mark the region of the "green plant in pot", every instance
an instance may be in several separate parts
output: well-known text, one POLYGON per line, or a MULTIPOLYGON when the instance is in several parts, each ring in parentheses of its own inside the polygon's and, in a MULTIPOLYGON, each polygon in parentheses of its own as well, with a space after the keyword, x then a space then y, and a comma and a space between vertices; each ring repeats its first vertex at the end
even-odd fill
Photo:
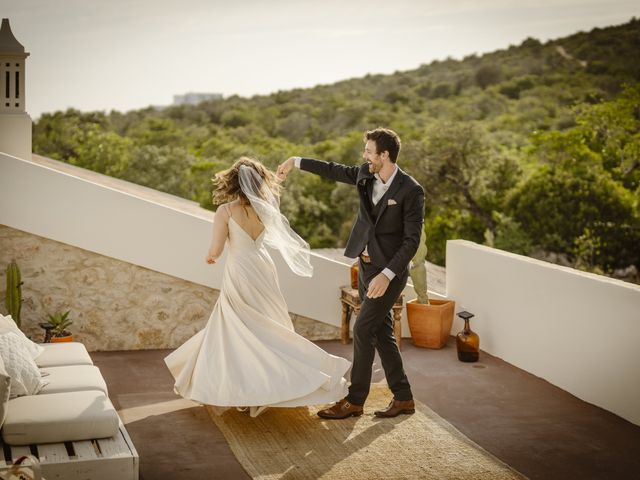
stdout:
POLYGON ((52 326, 51 331, 51 342, 69 342, 73 341, 73 336, 67 329, 73 322, 69 318, 70 311, 62 313, 57 311, 55 314, 49 314, 47 323, 52 326))
POLYGON ((438 349, 445 346, 450 335, 455 307, 455 302, 450 300, 442 300, 430 299, 428 294, 427 273, 425 262, 428 250, 426 244, 426 232, 422 230, 419 247, 412 261, 412 265, 410 269, 410 275, 417 298, 407 302, 407 315, 409 327, 414 345, 421 347, 438 349))

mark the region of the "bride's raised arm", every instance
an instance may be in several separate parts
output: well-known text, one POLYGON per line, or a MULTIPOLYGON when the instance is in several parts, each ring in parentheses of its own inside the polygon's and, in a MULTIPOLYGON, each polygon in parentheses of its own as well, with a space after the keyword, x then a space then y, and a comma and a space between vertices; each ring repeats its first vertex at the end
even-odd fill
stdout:
POLYGON ((221 204, 216 211, 214 216, 211 241, 208 253, 206 257, 206 262, 210 264, 215 263, 223 251, 228 234, 228 226, 229 216, 226 207, 221 204))

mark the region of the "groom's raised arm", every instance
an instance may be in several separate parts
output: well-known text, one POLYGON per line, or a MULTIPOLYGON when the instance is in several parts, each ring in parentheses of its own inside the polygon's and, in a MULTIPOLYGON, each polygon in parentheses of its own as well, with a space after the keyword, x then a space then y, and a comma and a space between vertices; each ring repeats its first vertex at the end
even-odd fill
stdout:
POLYGON ((324 178, 345 183, 354 185, 356 184, 359 171, 362 167, 354 166, 348 166, 332 162, 328 162, 310 158, 294 157, 290 157, 278 167, 277 174, 281 181, 285 179, 290 171, 295 167, 318 175, 324 178))
POLYGON ((332 162, 328 162, 316 159, 295 157, 295 165, 302 170, 310 172, 331 180, 355 185, 358 173, 361 167, 355 166, 348 166, 332 162))

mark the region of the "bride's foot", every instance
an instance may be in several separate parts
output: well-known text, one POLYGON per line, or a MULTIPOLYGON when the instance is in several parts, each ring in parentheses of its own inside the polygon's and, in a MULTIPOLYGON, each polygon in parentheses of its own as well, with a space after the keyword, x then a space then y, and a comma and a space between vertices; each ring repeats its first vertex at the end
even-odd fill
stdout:
POLYGON ((257 407, 250 407, 250 415, 253 419, 254 418, 258 416, 268 408, 268 406, 261 406, 257 407))
POLYGON ((249 407, 236 407, 237 411, 242 412, 247 412, 249 409, 249 407))

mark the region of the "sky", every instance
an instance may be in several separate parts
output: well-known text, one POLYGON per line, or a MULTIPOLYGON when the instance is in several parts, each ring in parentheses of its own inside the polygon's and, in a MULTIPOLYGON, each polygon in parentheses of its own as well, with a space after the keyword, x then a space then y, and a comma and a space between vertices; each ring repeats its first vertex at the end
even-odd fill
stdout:
POLYGON ((545 41, 598 27, 621 24, 640 16, 640 1, 538 0, 534 1, 502 0, 367 0, 73 0, 0 0, 0 16, 9 18, 14 35, 30 53, 26 69, 26 109, 35 120, 43 113, 74 107, 81 110, 122 111, 172 103, 174 94, 205 92, 247 96, 335 82, 364 75, 409 70, 439 59, 485 53, 520 43, 529 36, 545 41))

